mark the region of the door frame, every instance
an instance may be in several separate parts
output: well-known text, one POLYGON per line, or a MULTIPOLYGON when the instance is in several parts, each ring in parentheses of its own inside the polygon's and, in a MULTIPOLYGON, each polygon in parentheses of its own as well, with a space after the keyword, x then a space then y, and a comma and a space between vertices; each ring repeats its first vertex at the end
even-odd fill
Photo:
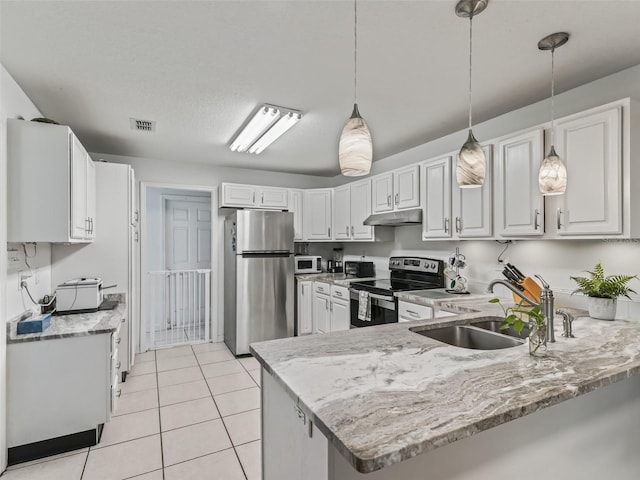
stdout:
MULTIPOLYGON (((138 256, 140 264, 139 286, 140 298, 139 318, 140 318, 138 335, 139 343, 137 347, 137 353, 146 352, 150 347, 146 339, 147 313, 146 299, 148 294, 147 280, 147 263, 145 247, 148 241, 147 220, 147 193, 149 189, 166 189, 187 190, 203 192, 209 192, 211 197, 211 210, 212 214, 211 225, 212 230, 211 241, 211 265, 210 288, 210 328, 211 336, 214 341, 222 341, 221 327, 219 319, 223 317, 223 308, 221 304, 222 297, 219 293, 219 286, 224 286, 219 261, 220 256, 216 254, 223 243, 217 239, 219 235, 224 233, 219 215, 214 215, 218 210, 218 187, 141 181, 139 194, 140 202, 140 239, 138 256)), ((162 241, 164 250, 164 238, 162 241)))

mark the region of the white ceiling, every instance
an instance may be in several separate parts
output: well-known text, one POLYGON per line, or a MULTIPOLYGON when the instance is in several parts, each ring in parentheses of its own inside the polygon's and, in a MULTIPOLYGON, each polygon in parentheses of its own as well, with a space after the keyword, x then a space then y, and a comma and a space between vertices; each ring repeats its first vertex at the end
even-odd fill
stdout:
MULTIPOLYGON (((322 175, 338 175, 337 147, 339 136, 353 105, 353 2, 320 0, 268 1, 1 1, 0 61, 45 115, 72 127, 90 152, 322 175), (304 111, 302 121, 259 156, 233 153, 226 146, 245 119, 263 101, 304 111), (130 117, 157 121, 157 133, 135 132, 129 128, 130 117)), ((373 134, 374 161, 466 127, 467 117, 468 21, 454 15, 455 0, 427 1, 361 0, 358 5, 359 27, 358 104, 373 134)), ((556 52, 558 93, 640 63, 640 1, 553 1, 491 0, 486 11, 474 20, 474 119, 476 123, 547 97, 549 92, 550 54, 537 51, 537 40, 550 33, 563 30, 572 34, 569 43, 556 52)))

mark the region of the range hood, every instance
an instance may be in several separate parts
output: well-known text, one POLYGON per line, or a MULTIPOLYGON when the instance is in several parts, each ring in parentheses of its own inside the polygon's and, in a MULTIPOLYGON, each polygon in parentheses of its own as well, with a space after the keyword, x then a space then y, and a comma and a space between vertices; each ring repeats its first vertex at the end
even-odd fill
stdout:
POLYGON ((406 210, 394 212, 390 212, 370 215, 363 223, 364 225, 375 226, 395 226, 414 225, 422 223, 422 209, 416 209, 406 210))

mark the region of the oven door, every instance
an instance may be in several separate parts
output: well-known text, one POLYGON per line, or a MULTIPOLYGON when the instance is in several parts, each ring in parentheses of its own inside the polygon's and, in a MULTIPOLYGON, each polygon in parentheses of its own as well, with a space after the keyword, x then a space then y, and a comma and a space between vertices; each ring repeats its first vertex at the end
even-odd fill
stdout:
POLYGON ((363 321, 358 318, 359 302, 359 291, 351 288, 350 292, 351 306, 350 304, 351 328, 357 328, 398 322, 397 309, 397 303, 394 297, 390 296, 388 297, 370 293, 369 297, 371 304, 371 321, 363 321))

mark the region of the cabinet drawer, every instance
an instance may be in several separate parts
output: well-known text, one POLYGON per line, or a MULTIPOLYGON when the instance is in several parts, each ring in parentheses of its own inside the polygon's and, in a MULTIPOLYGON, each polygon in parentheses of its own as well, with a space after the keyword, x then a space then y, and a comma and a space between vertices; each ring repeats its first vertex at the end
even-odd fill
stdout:
POLYGON ((331 288, 329 284, 320 282, 314 282, 314 290, 315 292, 324 294, 329 295, 331 292, 331 288))
POLYGON ((349 299, 349 292, 348 288, 340 286, 332 285, 331 288, 331 293, 332 297, 336 298, 343 299, 346 301, 350 300, 349 299))
POLYGON ((398 305, 398 309, 399 321, 403 321, 422 320, 429 319, 433 318, 433 308, 429 306, 424 305, 420 305, 401 301, 398 305))

